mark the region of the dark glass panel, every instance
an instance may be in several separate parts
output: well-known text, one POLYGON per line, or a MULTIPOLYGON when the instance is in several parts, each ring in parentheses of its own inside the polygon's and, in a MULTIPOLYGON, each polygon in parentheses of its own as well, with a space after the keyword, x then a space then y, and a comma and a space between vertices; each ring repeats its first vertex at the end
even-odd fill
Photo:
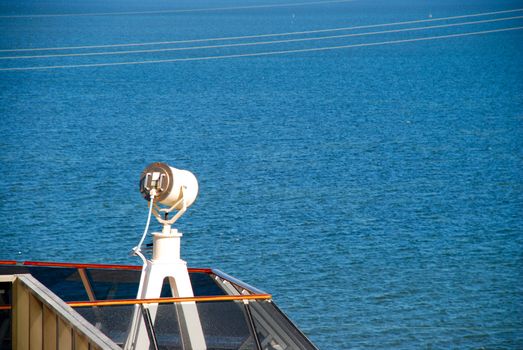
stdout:
MULTIPOLYGON (((154 329, 158 343, 159 349, 172 350, 182 350, 182 340, 179 328, 178 319, 178 313, 177 306, 173 304, 160 304, 156 309, 156 316, 154 324, 154 329)), ((153 304, 150 308, 152 314, 154 314, 154 310, 155 306, 153 304)))
POLYGON ((74 268, 49 267, 27 266, 18 266, 0 265, 0 275, 15 274, 30 274, 59 297, 65 301, 70 301, 87 300, 87 296, 78 271, 74 268))
MULTIPOLYGON (((219 302, 189 303, 182 305, 181 303, 171 304, 158 304, 154 326, 159 348, 162 350, 183 350, 183 343, 187 344, 191 341, 187 331, 188 325, 185 324, 185 316, 189 312, 197 310, 207 348, 207 350, 253 350, 257 349, 246 320, 242 302, 227 301, 225 302, 219 302)), ((156 306, 151 306, 152 311, 156 306)))
POLYGON ((135 309, 135 305, 120 305, 116 306, 96 307, 85 307, 75 308, 75 310, 87 320, 117 344, 123 345, 126 340, 130 325, 133 317, 133 313, 135 309))
MULTIPOLYGON (((243 302, 239 301, 225 301, 219 302, 189 303, 182 305, 182 303, 149 305, 147 306, 154 321, 154 331, 160 350, 183 350, 182 343, 187 343, 189 339, 184 320, 184 315, 197 309, 208 350, 253 350, 257 349, 247 320, 243 302), (182 326, 180 331, 180 322, 183 322, 182 326)), ((142 318, 141 310, 133 305, 126 306, 109 306, 85 308, 75 308, 84 318, 94 325, 119 345, 123 345, 127 338, 127 333, 133 318, 133 314, 137 309, 142 318)))
MULTIPOLYGON (((29 273, 57 295, 65 301, 79 301, 88 300, 88 296, 81 279, 78 269, 65 267, 20 266, 8 265, 0 265, 0 275, 15 274, 24 274, 29 273)), ((85 270, 94 293, 96 300, 119 299, 131 299, 136 298, 141 271, 131 270, 89 268, 85 270)), ((225 295, 224 291, 219 287, 217 283, 209 274, 200 272, 190 273, 190 277, 195 296, 202 296, 225 295)), ((161 297, 172 297, 167 280, 163 285, 161 297)))
MULTIPOLYGON (((193 290, 194 296, 213 296, 226 295, 226 293, 219 287, 217 283, 209 274, 205 273, 196 272, 189 274, 193 290)), ((162 288, 161 297, 173 297, 168 280, 168 278, 165 278, 162 288)))
POLYGON ((207 296, 226 295, 223 290, 219 287, 217 283, 209 274, 205 273, 190 273, 190 279, 192 284, 193 290, 195 296, 207 296))
POLYGON ((107 269, 87 269, 87 274, 96 299, 98 300, 117 299, 132 299, 136 298, 141 271, 107 269))
POLYGON ((30 274, 64 301, 76 301, 89 300, 77 269, 73 268, 40 267, 39 267, 27 267, 30 274))
POLYGON ((251 349, 257 349, 255 345, 245 310, 243 301, 226 301, 222 302, 201 302, 197 304, 199 315, 208 349, 208 350, 219 349, 240 349, 244 350, 251 349))
POLYGON ((248 304, 250 308, 257 334, 263 350, 291 349, 298 350, 315 350, 316 348, 279 309, 272 301, 255 301, 248 304))
POLYGON ((5 265, 0 265, 0 275, 4 275, 21 274, 29 273, 27 267, 23 266, 5 265))

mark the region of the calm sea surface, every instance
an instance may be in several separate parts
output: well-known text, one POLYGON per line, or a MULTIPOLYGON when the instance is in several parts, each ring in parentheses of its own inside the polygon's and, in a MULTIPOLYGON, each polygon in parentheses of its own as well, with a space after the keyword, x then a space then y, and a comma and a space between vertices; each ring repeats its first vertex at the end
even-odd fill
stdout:
POLYGON ((311 3, 295 0, 101 1, 86 2, 40 1, 0 1, 0 259, 140 264, 127 253, 138 242, 146 220, 147 205, 138 192, 139 174, 147 164, 159 160, 195 172, 200 182, 200 197, 177 225, 184 234, 182 256, 194 267, 216 267, 271 293, 278 304, 321 349, 523 349, 523 30, 504 30, 523 26, 523 11, 490 13, 523 8, 522 1, 367 0, 311 3), (334 31, 181 43, 62 49, 68 47, 145 43, 301 32, 418 20, 422 22, 334 31), (159 63, 112 65, 107 64, 180 59, 190 60, 159 63), (399 29, 458 23, 462 25, 405 31, 399 29), (425 20, 472 14, 484 15, 434 21, 425 20), (7 49, 62 48, 58 50, 6 51, 7 49), (54 69, 4 70, 45 66, 63 67, 54 69), (156 50, 152 52, 106 54, 131 50, 156 50), (279 43, 236 45, 275 40, 279 43), (263 52, 308 51, 258 55, 263 52), (380 31, 386 33, 345 36, 380 31), (218 56, 240 57, 207 59, 218 56))

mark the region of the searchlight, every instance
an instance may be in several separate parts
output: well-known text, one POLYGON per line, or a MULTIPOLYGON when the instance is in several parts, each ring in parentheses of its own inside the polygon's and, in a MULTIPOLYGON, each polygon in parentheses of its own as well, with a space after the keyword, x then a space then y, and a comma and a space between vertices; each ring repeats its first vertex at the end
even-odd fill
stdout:
MULTIPOLYGON (((143 262, 143 268, 137 295, 137 299, 155 299, 160 297, 164 281, 168 280, 173 297, 192 298, 194 294, 189 276, 186 262, 180 258, 180 246, 182 233, 171 227, 194 202, 198 194, 198 183, 196 177, 190 171, 178 169, 161 162, 148 165, 140 176, 140 191, 142 195, 149 203, 149 213, 146 226, 139 244, 132 249, 133 254, 139 256, 143 262), (153 239, 153 253, 151 259, 147 259, 142 252, 141 248, 147 234, 152 214, 162 226, 162 231, 152 233, 153 239), (169 216, 176 211, 173 217, 169 216)), ((149 349, 150 343, 148 333, 155 321, 158 304, 149 304, 146 309, 143 304, 136 307, 124 349, 128 350, 149 349)), ((197 308, 195 302, 183 302, 178 307, 178 314, 184 316, 179 319, 180 326, 185 330, 183 337, 187 349, 206 350, 206 344, 197 308)))

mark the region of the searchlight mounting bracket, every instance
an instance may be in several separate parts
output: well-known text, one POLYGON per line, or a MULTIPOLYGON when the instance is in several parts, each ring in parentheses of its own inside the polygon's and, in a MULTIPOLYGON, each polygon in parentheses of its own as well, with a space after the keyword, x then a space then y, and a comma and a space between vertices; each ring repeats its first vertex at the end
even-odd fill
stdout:
POLYGON ((187 210, 187 205, 185 199, 185 186, 183 186, 179 189, 181 194, 180 199, 168 208, 163 208, 159 206, 156 202, 153 202, 153 208, 152 213, 156 218, 158 222, 165 226, 170 226, 174 224, 187 210), (169 214, 178 208, 181 204, 181 207, 175 215, 169 220, 169 214))

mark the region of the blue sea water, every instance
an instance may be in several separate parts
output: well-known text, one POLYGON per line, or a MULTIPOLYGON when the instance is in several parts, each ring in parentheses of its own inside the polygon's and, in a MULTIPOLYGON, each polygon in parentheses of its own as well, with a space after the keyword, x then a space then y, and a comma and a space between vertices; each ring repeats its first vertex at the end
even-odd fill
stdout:
POLYGON ((523 349, 523 29, 401 43, 393 41, 522 27, 523 18, 450 27, 307 41, 114 55, 20 58, 12 56, 61 54, 218 45, 378 31, 522 16, 522 11, 441 21, 289 36, 145 46, 36 51, 3 51, 24 48, 47 48, 169 41, 294 32, 430 19, 523 8, 521 1, 445 1, 369 0, 309 3, 295 0, 103 1, 77 2, 25 1, 0 1, 0 233, 0 259, 140 264, 128 251, 137 244, 145 224, 147 205, 138 192, 138 175, 147 164, 158 160, 195 172, 200 182, 199 198, 177 225, 184 233, 182 254, 192 267, 216 267, 273 294, 275 301, 320 349, 523 349), (331 50, 162 63, 9 71, 4 68, 98 64, 261 53, 375 43, 390 43, 331 50))

